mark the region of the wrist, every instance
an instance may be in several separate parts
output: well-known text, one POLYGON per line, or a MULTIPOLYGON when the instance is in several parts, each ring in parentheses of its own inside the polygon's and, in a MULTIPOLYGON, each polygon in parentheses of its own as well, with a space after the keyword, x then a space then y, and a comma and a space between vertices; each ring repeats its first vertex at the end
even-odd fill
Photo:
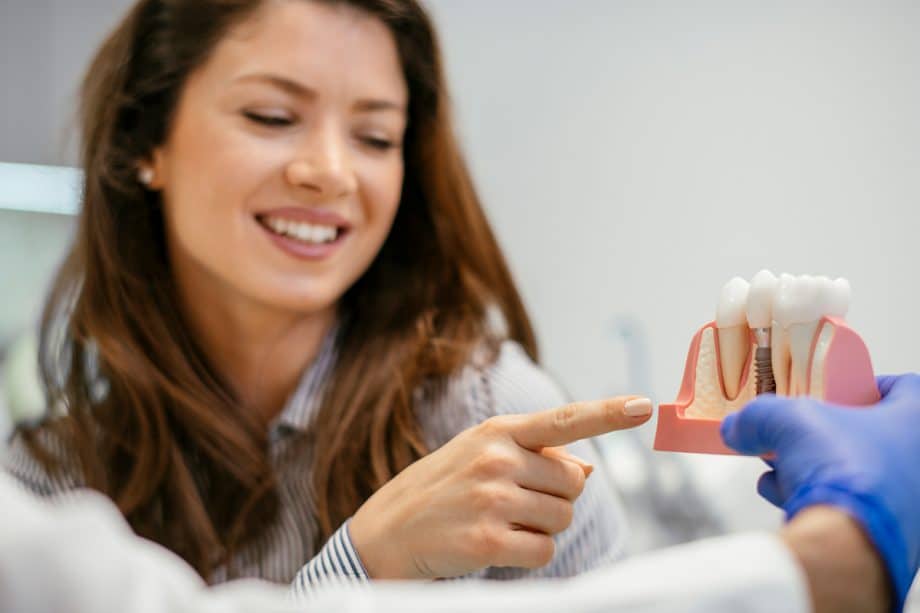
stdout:
POLYGON ((806 576, 814 610, 818 613, 831 612, 872 612, 887 613, 891 607, 891 589, 883 562, 858 523, 844 511, 828 506, 818 506, 802 510, 781 532, 781 536, 798 561, 806 576))
POLYGON ((417 579, 421 577, 407 571, 404 565, 399 563, 398 547, 394 546, 393 539, 386 539, 386 531, 379 530, 380 522, 374 522, 374 517, 366 517, 373 514, 363 513, 361 509, 349 520, 347 528, 352 545, 364 568, 369 578, 377 580, 398 579, 417 579))

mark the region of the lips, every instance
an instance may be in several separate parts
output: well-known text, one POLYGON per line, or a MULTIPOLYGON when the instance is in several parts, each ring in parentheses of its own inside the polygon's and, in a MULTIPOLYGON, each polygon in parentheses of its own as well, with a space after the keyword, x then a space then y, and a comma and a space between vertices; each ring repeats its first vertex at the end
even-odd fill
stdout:
POLYGON ((319 209, 293 208, 289 207, 260 212, 255 217, 256 221, 276 246, 287 254, 299 259, 314 260, 324 259, 334 253, 346 238, 351 228, 350 224, 341 216, 335 213, 319 209))

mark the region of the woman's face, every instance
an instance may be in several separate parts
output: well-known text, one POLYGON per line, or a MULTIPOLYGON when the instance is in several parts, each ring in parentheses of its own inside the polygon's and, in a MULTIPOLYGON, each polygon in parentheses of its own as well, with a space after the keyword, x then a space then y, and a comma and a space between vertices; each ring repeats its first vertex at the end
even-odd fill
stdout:
POLYGON ((387 236, 397 210, 403 179, 402 139, 405 131, 408 94, 394 39, 383 23, 355 10, 299 0, 270 1, 254 17, 228 33, 201 67, 190 75, 182 91, 167 141, 153 153, 154 189, 161 189, 172 267, 186 299, 212 301, 211 306, 241 301, 304 314, 330 309, 370 265, 387 236))

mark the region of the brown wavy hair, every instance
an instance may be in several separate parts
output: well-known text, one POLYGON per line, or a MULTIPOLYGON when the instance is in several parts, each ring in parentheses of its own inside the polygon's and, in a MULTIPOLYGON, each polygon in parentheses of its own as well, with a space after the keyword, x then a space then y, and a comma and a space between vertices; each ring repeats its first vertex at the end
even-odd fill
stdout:
MULTIPOLYGON (((137 164, 166 139, 179 95, 189 73, 204 62, 226 31, 264 6, 264 0, 143 0, 137 3, 101 46, 82 84, 80 115, 84 189, 76 236, 46 302, 39 363, 53 417, 22 434, 34 455, 52 472, 77 470, 83 483, 110 496, 138 534, 161 543, 183 557, 206 578, 242 547, 260 536, 278 512, 274 465, 269 457, 267 423, 237 398, 198 345, 180 311, 166 253, 166 238, 158 194, 143 190, 136 180, 137 164), (64 446, 65 454, 56 453, 48 440, 64 446)), ((536 360, 535 338, 519 294, 485 216, 454 136, 439 46, 429 17, 415 0, 304 0, 351 6, 382 21, 394 36, 410 94, 404 154, 406 170, 400 205, 391 233, 371 266, 339 302, 338 360, 326 385, 322 408, 313 423, 314 461, 304 476, 314 482, 320 539, 325 539, 386 481, 427 452, 416 418, 412 390, 449 376, 470 360, 472 350, 492 338, 486 321, 495 308, 504 319, 508 337, 519 341, 536 360)))

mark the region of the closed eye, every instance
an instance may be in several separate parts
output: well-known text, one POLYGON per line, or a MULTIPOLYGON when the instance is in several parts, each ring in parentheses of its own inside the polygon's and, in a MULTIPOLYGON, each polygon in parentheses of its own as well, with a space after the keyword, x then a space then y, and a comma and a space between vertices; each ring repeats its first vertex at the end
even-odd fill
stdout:
POLYGON ((370 137, 366 137, 361 140, 371 147, 378 150, 383 151, 389 150, 397 147, 397 144, 389 140, 385 139, 370 137))
POLYGON ((255 123, 270 127, 285 127, 294 124, 293 120, 288 117, 269 115, 265 115, 248 111, 243 112, 243 114, 246 118, 255 123))

